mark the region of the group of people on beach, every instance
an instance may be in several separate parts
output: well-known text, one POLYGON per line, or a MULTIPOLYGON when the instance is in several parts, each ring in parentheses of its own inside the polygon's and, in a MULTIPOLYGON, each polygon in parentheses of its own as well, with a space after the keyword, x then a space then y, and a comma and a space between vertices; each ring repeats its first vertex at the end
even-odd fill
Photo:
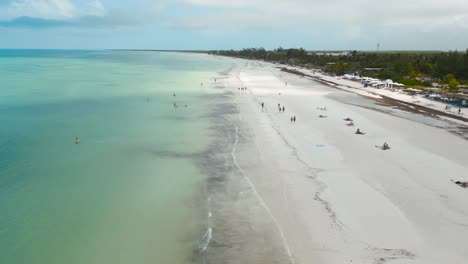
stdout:
POLYGON ((350 121, 349 122, 345 124, 348 126, 354 126, 353 118, 352 120, 349 116, 348 118, 343 119, 346 121, 350 121))
MULTIPOLYGON (((445 110, 449 111, 449 109, 452 108, 448 105, 446 105, 445 110)), ((458 107, 458 115, 459 115, 463 114, 460 112, 462 112, 460 107, 459 109, 458 107)))
MULTIPOLYGON (((278 103, 278 108, 279 112, 285 112, 285 108, 284 104, 282 107, 280 103, 278 103)), ((291 123, 295 123, 296 121, 296 117, 295 115, 290 117, 290 121, 291 123)), ((260 103, 262 109, 262 113, 264 111, 265 103, 263 102, 260 103)))
POLYGON ((278 106, 279 112, 285 112, 285 107, 280 105, 278 102, 278 106))
MULTIPOLYGON (((347 121, 346 126, 354 126, 354 121, 351 117, 347 117, 342 120, 347 121)), ((381 148, 382 150, 386 150, 390 149, 390 146, 387 144, 389 143, 383 142, 385 143, 381 146, 375 146, 381 148)), ((355 132, 356 135, 366 135, 365 131, 364 133, 360 128, 357 128, 357 129, 355 132)), ((327 109, 323 107, 318 107, 316 108, 322 110, 327 109)), ((322 117, 326 117, 322 115, 319 115, 319 117, 324 118, 322 117)))
MULTIPOLYGON (((347 121, 349 122, 345 124, 348 126, 354 126, 354 120, 352 118, 348 117, 343 119, 345 120, 343 121, 347 121)), ((388 143, 384 142, 382 146, 377 146, 375 147, 379 147, 383 150, 387 150, 390 149, 390 145, 389 147, 388 143)), ((355 133, 355 134, 360 135, 365 135, 366 133, 362 131, 358 128, 357 129, 355 133)))

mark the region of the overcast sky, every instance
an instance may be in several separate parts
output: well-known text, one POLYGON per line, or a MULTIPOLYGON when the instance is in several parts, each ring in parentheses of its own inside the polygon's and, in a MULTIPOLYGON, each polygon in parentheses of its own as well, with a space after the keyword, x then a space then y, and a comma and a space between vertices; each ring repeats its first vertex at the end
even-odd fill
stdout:
POLYGON ((468 0, 278 0, 98 0, 0 0, 0 48, 62 48, 93 49, 122 48, 147 49, 237 49, 249 47, 264 47, 269 49, 280 47, 302 47, 312 50, 375 50, 378 42, 382 50, 435 50, 465 50, 468 46, 468 0))

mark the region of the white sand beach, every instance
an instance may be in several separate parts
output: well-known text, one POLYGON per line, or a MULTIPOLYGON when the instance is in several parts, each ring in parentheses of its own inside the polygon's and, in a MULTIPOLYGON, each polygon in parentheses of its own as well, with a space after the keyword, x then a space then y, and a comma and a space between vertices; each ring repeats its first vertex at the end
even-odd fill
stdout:
MULTIPOLYGON (((419 95, 410 95, 400 91, 402 89, 390 89, 384 88, 366 87, 360 82, 342 78, 339 76, 328 76, 320 72, 307 70, 295 67, 286 67, 311 76, 318 79, 337 84, 337 88, 343 89, 343 90, 370 97, 374 97, 379 98, 383 96, 424 107, 454 115, 458 115, 458 107, 449 106, 446 108, 447 104, 429 99, 419 95)), ((459 116, 464 116, 466 111, 462 111, 459 116)))
MULTIPOLYGON (((238 130, 239 142, 233 154, 246 179, 254 189, 260 210, 271 220, 291 263, 376 263, 461 264, 468 262, 468 190, 454 184, 451 180, 468 181, 468 142, 463 138, 445 130, 369 109, 336 101, 330 95, 347 95, 345 91, 331 88, 317 82, 284 72, 270 64, 244 61, 243 66, 234 69, 222 82, 234 93, 239 112, 240 123, 238 130), (345 117, 352 117, 355 127, 345 126, 345 117), (392 149, 385 151, 379 148, 386 141, 392 149), (361 129, 366 135, 355 135, 356 128, 361 129), (278 112, 278 104, 285 107, 285 112, 278 112), (291 123, 290 117, 296 115, 297 123, 291 123), (243 86, 248 87, 244 92, 237 89, 243 86), (261 101, 266 105, 262 112, 261 101)), ((247 260, 243 263, 261 263, 256 260, 247 260)))

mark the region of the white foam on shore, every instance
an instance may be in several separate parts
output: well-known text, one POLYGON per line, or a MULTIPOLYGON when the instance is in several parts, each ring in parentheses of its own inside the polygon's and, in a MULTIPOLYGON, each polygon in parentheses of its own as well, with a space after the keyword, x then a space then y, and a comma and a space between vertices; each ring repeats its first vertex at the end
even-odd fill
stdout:
POLYGON ((212 237, 212 232, 213 232, 211 227, 208 227, 208 228, 204 235, 203 234, 201 241, 200 239, 199 250, 200 254, 201 254, 207 250, 207 248, 211 241, 212 237))

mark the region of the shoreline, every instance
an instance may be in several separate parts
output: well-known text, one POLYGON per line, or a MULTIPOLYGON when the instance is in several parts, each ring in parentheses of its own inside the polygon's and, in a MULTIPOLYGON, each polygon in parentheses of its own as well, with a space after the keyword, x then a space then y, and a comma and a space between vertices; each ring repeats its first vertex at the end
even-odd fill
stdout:
POLYGON ((215 105, 212 110, 213 132, 216 137, 207 151, 202 166, 208 177, 206 184, 208 200, 208 215, 210 239, 205 250, 201 251, 202 263, 228 263, 237 264, 242 260, 248 263, 287 263, 290 255, 284 248, 284 243, 281 232, 276 226, 273 216, 268 212, 268 208, 256 191, 254 186, 239 164, 237 158, 238 146, 242 144, 245 136, 240 130, 242 120, 240 114, 236 96, 233 92, 234 87, 230 83, 239 81, 233 73, 239 68, 234 66, 228 72, 220 73, 216 78, 218 83, 213 83, 213 89, 225 89, 220 98, 215 101, 215 105), (258 248, 258 245, 266 242, 269 245, 265 248, 258 248))

